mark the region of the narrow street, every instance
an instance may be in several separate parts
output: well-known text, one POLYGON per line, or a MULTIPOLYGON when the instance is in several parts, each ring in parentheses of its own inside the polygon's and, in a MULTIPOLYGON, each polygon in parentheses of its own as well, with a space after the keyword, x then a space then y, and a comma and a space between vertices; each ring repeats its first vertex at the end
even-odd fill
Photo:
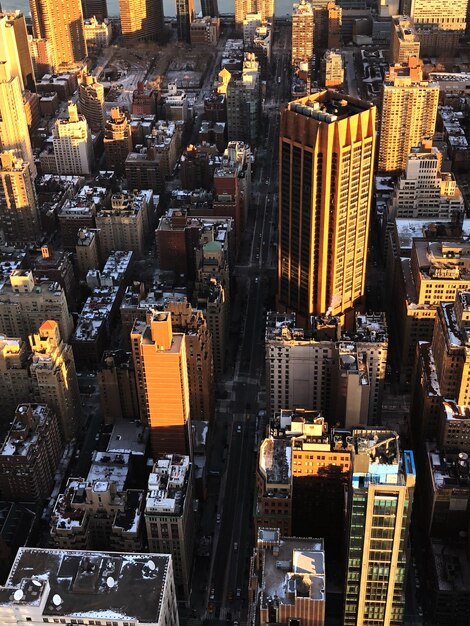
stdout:
POLYGON ((277 160, 280 105, 288 100, 288 52, 290 48, 288 28, 282 28, 274 48, 272 65, 275 69, 275 77, 270 80, 264 108, 266 127, 264 142, 257 147, 257 156, 252 182, 251 204, 234 276, 237 287, 237 296, 232 313, 233 318, 240 318, 240 330, 234 364, 219 386, 227 396, 225 400, 219 400, 209 465, 210 475, 209 497, 204 504, 200 535, 212 536, 211 558, 199 558, 194 571, 191 606, 192 616, 181 623, 196 626, 203 620, 209 620, 213 623, 231 621, 246 622, 246 588, 250 558, 254 543, 252 520, 257 452, 256 418, 260 409, 264 407, 264 324, 266 308, 271 304, 275 288, 277 229, 277 160))

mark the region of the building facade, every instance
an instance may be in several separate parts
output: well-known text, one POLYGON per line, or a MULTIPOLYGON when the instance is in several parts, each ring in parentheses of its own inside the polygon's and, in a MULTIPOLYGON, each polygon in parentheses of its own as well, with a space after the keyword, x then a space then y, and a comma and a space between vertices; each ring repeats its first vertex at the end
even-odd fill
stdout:
POLYGON ((41 225, 36 192, 30 163, 24 161, 12 152, 5 151, 0 154, 0 228, 6 241, 11 243, 18 242, 35 242, 40 239, 41 231, 41 225))
POLYGON ((191 40, 190 32, 191 24, 194 18, 194 0, 176 0, 176 10, 177 32, 178 40, 189 44, 191 40))
POLYGON ((104 148, 107 166, 122 175, 124 171, 124 166, 127 156, 132 150, 132 140, 131 127, 128 118, 125 113, 117 107, 112 107, 110 118, 107 119, 105 125, 104 148))
POLYGON ((69 441, 76 436, 81 413, 81 401, 73 354, 71 346, 62 342, 58 322, 51 320, 46 320, 41 325, 37 333, 29 337, 32 354, 32 360, 30 369, 34 390, 37 400, 48 404, 57 416, 61 433, 65 441, 69 441))
POLYGON ((329 312, 336 315, 359 304, 364 295, 375 141, 375 107, 344 95, 342 99, 333 91, 322 91, 311 96, 292 102, 282 111, 280 133, 278 266, 277 277, 277 303, 280 311, 294 311, 305 320, 311 315, 329 312))
POLYGON ((411 57, 407 63, 391 66, 383 85, 378 154, 378 170, 385 174, 399 174, 405 169, 408 156, 412 148, 419 145, 423 138, 433 136, 435 129, 439 92, 438 84, 423 80, 422 71, 417 58, 411 57))
POLYGON ((60 71, 77 68, 87 55, 87 51, 83 23, 82 5, 80 0, 60 0, 54 4, 46 0, 31 0, 30 4, 33 28, 33 35, 35 39, 45 39, 50 43, 51 63, 55 71, 60 71))
POLYGON ((142 421, 147 422, 151 430, 151 445, 154 458, 158 454, 172 452, 183 455, 189 453, 189 391, 186 358, 186 343, 184 334, 172 333, 171 312, 149 311, 148 322, 136 321, 131 333, 131 341, 141 417, 142 421))
POLYGON ((44 404, 20 404, 17 408, 14 419, 7 435, 0 449, 0 489, 4 499, 15 501, 35 501, 48 498, 53 487, 55 474, 63 452, 63 445, 56 415, 44 404))
POLYGON ((404 621, 406 576, 409 546, 409 530, 416 477, 413 453, 409 451, 400 452, 397 432, 383 430, 353 430, 355 449, 349 510, 349 548, 348 552, 344 614, 344 626, 351 626, 385 624, 400 626, 404 621))
POLYGON ((2 61, 0 65, 0 143, 3 151, 12 151, 16 157, 21 159, 30 166, 31 176, 34 178, 36 174, 28 126, 23 102, 22 89, 22 80, 21 75, 15 76, 11 74, 10 65, 9 61, 2 61))
POLYGON ((145 520, 149 550, 171 554, 174 564, 174 572, 177 597, 180 602, 188 605, 190 596, 192 563, 195 543, 195 514, 193 504, 193 469, 189 457, 176 454, 158 455, 149 477, 146 503, 145 508, 145 520))
POLYGON ((164 31, 164 23, 163 0, 119 0, 119 11, 121 19, 121 27, 123 39, 126 46, 131 46, 138 41, 153 40, 157 40, 161 39, 164 31))
POLYGON ((68 117, 57 119, 53 131, 53 143, 57 172, 62 175, 87 175, 91 174, 94 160, 91 133, 84 115, 78 114, 76 105, 69 102, 68 113, 68 117))

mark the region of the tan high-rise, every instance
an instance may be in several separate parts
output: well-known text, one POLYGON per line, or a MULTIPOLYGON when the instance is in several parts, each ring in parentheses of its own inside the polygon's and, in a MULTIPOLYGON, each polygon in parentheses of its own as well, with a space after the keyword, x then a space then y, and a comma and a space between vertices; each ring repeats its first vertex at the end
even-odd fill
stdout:
POLYGON ((281 113, 279 189, 279 235, 277 300, 280 311, 295 311, 303 321, 313 314, 329 312, 335 316, 358 304, 364 293, 375 140, 375 106, 333 91, 326 90, 290 103, 281 113))
POLYGON ((33 27, 33 36, 37 39, 45 39, 50 42, 52 56, 51 61, 55 71, 75 68, 87 55, 87 51, 84 30, 81 0, 58 0, 54 3, 50 0, 30 0, 30 4, 33 27))
POLYGON ((164 30, 164 21, 163 4, 162 0, 119 0, 119 4, 122 34, 125 45, 131 45, 140 40, 160 40, 164 30))
POLYGON ((306 0, 301 0, 299 4, 293 4, 292 23, 292 52, 291 56, 293 65, 301 61, 311 61, 313 57, 313 40, 314 22, 313 11, 311 3, 306 0))
POLYGON ((28 242, 34 242, 38 240, 41 232, 38 205, 30 164, 15 156, 12 152, 1 152, 0 157, 0 228, 6 241, 13 243, 17 241, 28 242))
POLYGON ((167 312, 149 311, 147 322, 136 321, 131 334, 131 340, 139 401, 142 421, 147 421, 151 429, 151 444, 153 456, 164 453, 188 454, 189 450, 189 442, 188 423, 190 410, 185 335, 172 332, 171 313, 167 312))
POLYGON ((449 33, 456 32, 461 36, 465 33, 468 3, 468 0, 405 0, 403 3, 403 11, 412 18, 418 28, 436 25, 439 31, 443 31, 449 33))
POLYGON ((3 150, 12 150, 16 156, 21 158, 26 162, 30 164, 33 177, 36 175, 29 132, 23 103, 22 92, 22 81, 21 76, 12 76, 9 61, 0 61, 0 148, 3 150))
POLYGON ((383 86, 381 119, 379 139, 378 164, 378 170, 383 173, 390 174, 399 174, 405 169, 408 156, 412 148, 419 145, 424 137, 433 135, 435 130, 439 91, 438 84, 422 80, 422 72, 417 59, 412 57, 406 65, 402 64, 390 67, 383 86))
POLYGON ((420 41, 414 25, 412 21, 409 17, 402 15, 392 16, 390 55, 392 64, 401 63, 406 63, 410 57, 420 58, 420 41))
POLYGON ((27 30, 24 16, 19 10, 14 12, 0 13, 0 59, 9 62, 10 66, 11 75, 20 77, 21 82, 21 89, 35 90, 35 77, 29 48, 27 30))
POLYGON ((61 431, 64 438, 67 442, 76 435, 80 414, 80 396, 73 354, 71 346, 62 341, 58 324, 52 320, 46 320, 41 326, 37 334, 31 335, 29 339, 32 352, 32 362, 30 370, 37 397, 48 405, 56 413, 61 431))

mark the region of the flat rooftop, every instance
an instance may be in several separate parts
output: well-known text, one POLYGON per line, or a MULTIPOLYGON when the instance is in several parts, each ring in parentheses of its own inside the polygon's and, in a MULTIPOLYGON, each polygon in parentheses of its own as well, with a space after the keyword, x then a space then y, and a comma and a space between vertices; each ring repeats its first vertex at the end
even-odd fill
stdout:
POLYGON ((290 487, 291 476, 292 472, 291 467, 291 446, 289 440, 270 437, 265 439, 262 443, 260 449, 259 462, 259 466, 265 475, 267 484, 269 490, 269 485, 278 485, 286 487, 290 487))
POLYGON ((303 98, 287 104, 290 111, 328 123, 336 122, 361 113, 368 110, 372 107, 371 103, 352 98, 344 94, 330 90, 326 90, 303 98))
POLYGON ((142 623, 158 623, 171 556, 160 554, 119 553, 29 548, 20 548, 5 586, 0 588, 0 605, 17 606, 19 610, 26 611, 28 606, 32 606, 45 617, 69 617, 86 619, 133 620, 142 623))
POLYGON ((287 605, 295 605, 297 598, 307 598, 318 601, 325 601, 325 561, 323 541, 318 539, 281 538, 276 545, 276 554, 269 548, 265 549, 264 554, 265 561, 263 573, 261 605, 265 608, 272 602, 287 605))

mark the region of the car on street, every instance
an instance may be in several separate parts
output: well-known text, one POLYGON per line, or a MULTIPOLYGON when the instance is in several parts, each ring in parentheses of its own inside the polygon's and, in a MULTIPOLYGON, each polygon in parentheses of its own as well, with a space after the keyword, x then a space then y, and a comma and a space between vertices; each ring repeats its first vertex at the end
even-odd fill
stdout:
POLYGON ((238 588, 236 590, 236 597, 237 599, 240 598, 241 594, 241 590, 242 589, 238 588))
POLYGON ((237 425, 237 433, 241 433, 241 425, 239 425, 241 424, 237 425))
POLYGON ((217 513, 216 518, 216 522, 218 525, 221 521, 221 514, 219 513, 217 513))
POLYGON ((215 589, 212 587, 210 591, 210 595, 209 598, 210 600, 214 600, 215 594, 215 589))
POLYGON ((238 542, 234 542, 233 546, 233 550, 236 551, 238 550, 238 542))

